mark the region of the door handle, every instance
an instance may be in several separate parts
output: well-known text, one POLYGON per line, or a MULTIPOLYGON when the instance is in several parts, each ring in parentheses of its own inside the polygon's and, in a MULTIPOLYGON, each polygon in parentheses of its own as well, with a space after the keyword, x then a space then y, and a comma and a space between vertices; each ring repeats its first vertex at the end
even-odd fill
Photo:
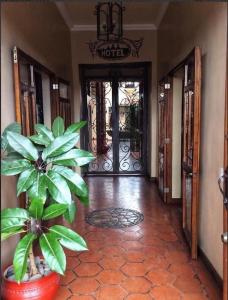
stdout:
POLYGON ((226 232, 221 235, 221 239, 224 244, 228 244, 228 232, 226 232))
POLYGON ((228 180, 228 175, 225 173, 224 173, 219 177, 218 182, 219 189, 222 195, 223 195, 223 199, 225 207, 228 209, 228 197, 226 195, 225 191, 223 190, 222 183, 225 181, 223 180, 228 180))

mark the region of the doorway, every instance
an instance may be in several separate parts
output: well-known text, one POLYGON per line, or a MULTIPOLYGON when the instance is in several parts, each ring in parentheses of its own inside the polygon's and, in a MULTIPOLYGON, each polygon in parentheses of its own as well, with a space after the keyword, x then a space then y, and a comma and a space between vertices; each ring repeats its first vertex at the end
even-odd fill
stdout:
POLYGON ((83 132, 83 147, 92 153, 96 158, 84 171, 87 176, 93 174, 97 175, 102 174, 119 175, 132 174, 145 175, 147 171, 147 121, 148 73, 149 63, 132 63, 128 64, 90 65, 80 65, 80 72, 82 88, 82 119, 87 121, 87 126, 83 132))
POLYGON ((187 57, 164 77, 159 83, 158 112, 159 132, 159 149, 158 180, 159 190, 162 198, 165 203, 178 203, 182 202, 183 224, 183 229, 191 250, 192 259, 197 259, 198 223, 199 195, 200 137, 200 110, 201 88, 201 52, 199 47, 195 47, 187 57))

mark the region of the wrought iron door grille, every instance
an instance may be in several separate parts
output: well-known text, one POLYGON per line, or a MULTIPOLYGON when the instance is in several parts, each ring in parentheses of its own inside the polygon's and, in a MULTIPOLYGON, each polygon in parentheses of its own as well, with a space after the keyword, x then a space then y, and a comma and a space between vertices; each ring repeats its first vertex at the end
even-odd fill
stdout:
POLYGON ((90 163, 85 171, 86 174, 145 174, 146 170, 146 166, 147 146, 146 142, 147 138, 147 109, 145 109, 147 96, 147 63, 141 63, 139 64, 128 64, 124 68, 122 64, 104 65, 84 65, 80 66, 80 71, 82 82, 83 99, 82 114, 82 118, 88 121, 87 126, 82 132, 84 147, 88 149, 97 158, 90 163))

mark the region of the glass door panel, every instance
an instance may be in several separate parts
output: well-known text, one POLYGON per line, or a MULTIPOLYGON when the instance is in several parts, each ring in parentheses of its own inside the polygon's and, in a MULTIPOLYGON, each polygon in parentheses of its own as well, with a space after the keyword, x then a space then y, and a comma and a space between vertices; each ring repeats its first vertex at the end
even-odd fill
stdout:
POLYGON ((115 175, 122 174, 145 174, 147 165, 147 128, 148 124, 147 119, 147 103, 146 101, 148 92, 147 81, 147 64, 130 64, 124 67, 122 65, 114 64, 112 65, 81 65, 80 71, 82 82, 82 93, 83 97, 82 110, 82 118, 87 121, 87 127, 82 129, 82 137, 81 141, 86 149, 92 153, 97 158, 84 169, 85 174, 111 174, 115 175))
POLYGON ((118 95, 119 131, 119 172, 141 172, 143 168, 142 158, 142 154, 143 112, 143 92, 142 94, 143 86, 142 81, 120 81, 118 85, 118 95))
POLYGON ((112 129, 112 89, 110 81, 89 81, 87 85, 87 100, 88 122, 88 151, 92 152, 96 158, 93 162, 89 164, 89 172, 113 172, 113 152, 112 129))

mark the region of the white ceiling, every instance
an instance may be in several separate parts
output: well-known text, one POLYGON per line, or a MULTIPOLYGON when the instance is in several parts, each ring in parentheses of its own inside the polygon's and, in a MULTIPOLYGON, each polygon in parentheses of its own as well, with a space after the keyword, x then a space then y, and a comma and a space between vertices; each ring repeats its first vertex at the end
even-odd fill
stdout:
MULTIPOLYGON (((125 30, 155 30, 160 26, 161 21, 165 14, 168 7, 169 2, 161 1, 150 1, 142 0, 140 1, 133 0, 129 1, 123 1, 123 6, 125 7, 125 11, 123 13, 123 22, 125 30)), ((70 30, 75 31, 96 31, 96 23, 95 6, 98 1, 88 0, 75 0, 73 1, 59 1, 55 2, 58 9, 65 21, 70 30)))

